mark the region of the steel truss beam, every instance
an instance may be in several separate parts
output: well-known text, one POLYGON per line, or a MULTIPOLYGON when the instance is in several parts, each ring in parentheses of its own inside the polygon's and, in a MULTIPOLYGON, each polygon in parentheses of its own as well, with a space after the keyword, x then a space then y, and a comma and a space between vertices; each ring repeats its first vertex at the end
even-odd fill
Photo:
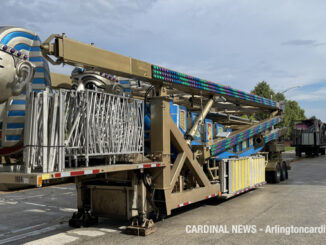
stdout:
POLYGON ((75 66, 83 66, 87 68, 91 68, 101 72, 105 72, 124 77, 138 79, 150 82, 151 84, 156 85, 175 88, 183 92, 190 94, 201 94, 208 97, 219 95, 223 96, 226 100, 238 105, 248 105, 269 110, 279 110, 279 105, 277 102, 225 86, 221 85, 164 68, 145 62, 95 47, 95 46, 76 41, 68 38, 64 35, 57 35, 53 34, 41 46, 43 56, 53 64, 59 64, 63 63, 75 66), (49 56, 53 55, 58 59, 54 60, 49 56), (54 39, 54 43, 50 42, 54 39))

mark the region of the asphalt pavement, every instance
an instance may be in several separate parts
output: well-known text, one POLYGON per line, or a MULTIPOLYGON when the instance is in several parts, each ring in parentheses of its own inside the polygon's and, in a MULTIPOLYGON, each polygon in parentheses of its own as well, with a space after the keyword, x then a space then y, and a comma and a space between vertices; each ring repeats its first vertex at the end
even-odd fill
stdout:
POLYGON ((67 184, 47 187, 39 189, 30 189, 12 192, 0 192, 0 244, 75 244, 207 244, 321 244, 325 242, 326 234, 321 229, 321 234, 298 234, 293 230, 288 234, 289 229, 299 229, 298 227, 311 227, 322 228, 326 223, 326 156, 312 158, 303 158, 292 163, 292 168, 289 172, 289 179, 277 185, 267 184, 260 188, 227 200, 213 199, 190 205, 180 209, 164 220, 156 223, 158 230, 147 237, 137 237, 124 234, 123 230, 128 223, 109 219, 101 219, 96 227, 76 229, 68 227, 68 221, 76 207, 76 193, 74 184, 67 184))

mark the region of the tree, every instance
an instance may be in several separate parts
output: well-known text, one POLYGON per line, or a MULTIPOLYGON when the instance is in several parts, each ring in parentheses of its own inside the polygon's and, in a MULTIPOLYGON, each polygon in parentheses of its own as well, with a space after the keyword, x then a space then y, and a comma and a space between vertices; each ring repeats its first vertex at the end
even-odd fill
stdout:
MULTIPOLYGON (((274 97, 275 95, 275 93, 270 87, 266 81, 261 81, 263 82, 259 82, 251 92, 253 94, 255 94, 262 97, 270 99, 274 97)), ((268 118, 268 114, 264 113, 258 113, 254 114, 255 119, 261 121, 259 120, 263 120, 267 118, 268 118)))
POLYGON ((287 135, 286 133, 286 138, 290 138, 292 130, 292 122, 296 120, 302 120, 306 119, 305 113, 303 109, 301 108, 297 102, 298 101, 288 100, 287 99, 285 106, 284 117, 283 121, 280 125, 280 126, 284 126, 288 128, 287 135))
MULTIPOLYGON (((292 130, 292 121, 297 120, 302 120, 306 119, 304 110, 302 109, 296 101, 288 100, 286 100, 285 94, 281 93, 275 93, 270 87, 266 81, 261 81, 263 82, 259 82, 251 92, 252 93, 265 98, 272 99, 278 102, 283 101, 285 101, 284 120, 279 125, 278 123, 278 127, 285 127, 289 128, 287 133, 286 138, 290 138, 290 137, 292 130)), ((266 114, 255 114, 255 118, 258 120, 262 120, 267 118, 269 116, 266 114)))
POLYGON ((275 93, 270 87, 266 81, 261 81, 263 82, 259 82, 251 92, 252 93, 262 97, 270 99, 274 97, 275 95, 275 93))
POLYGON ((287 100, 286 99, 283 93, 277 92, 279 93, 276 93, 274 97, 272 99, 278 102, 283 101, 287 100))

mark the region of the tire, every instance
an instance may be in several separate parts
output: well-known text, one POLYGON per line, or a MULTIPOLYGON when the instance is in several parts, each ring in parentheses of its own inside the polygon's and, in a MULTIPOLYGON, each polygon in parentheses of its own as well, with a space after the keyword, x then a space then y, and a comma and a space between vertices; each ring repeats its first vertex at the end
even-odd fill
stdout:
POLYGON ((288 172, 286 162, 283 162, 281 170, 281 181, 283 181, 287 179, 288 179, 288 172))
POLYGON ((279 163, 277 163, 276 168, 276 170, 274 171, 270 171, 266 172, 266 179, 268 183, 271 183, 276 184, 280 182, 281 180, 281 168, 279 163))
POLYGON ((308 150, 305 152, 307 157, 313 157, 312 151, 308 150))
POLYGON ((297 157, 301 157, 302 155, 301 151, 300 150, 296 150, 296 155, 297 157))
POLYGON ((321 148, 320 151, 321 155, 325 155, 325 150, 326 152, 325 148, 321 148))
POLYGON ((284 167, 284 163, 283 162, 281 169, 280 181, 284 181, 286 178, 286 167, 284 167))

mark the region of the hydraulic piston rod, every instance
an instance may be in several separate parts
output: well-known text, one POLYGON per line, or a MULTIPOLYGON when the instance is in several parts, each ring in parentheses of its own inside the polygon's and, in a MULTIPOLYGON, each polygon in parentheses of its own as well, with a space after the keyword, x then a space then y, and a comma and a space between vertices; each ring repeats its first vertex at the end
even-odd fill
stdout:
POLYGON ((198 117, 197 117, 193 126, 189 132, 186 137, 187 139, 187 143, 190 144, 190 143, 197 131, 200 124, 202 124, 203 120, 205 119, 207 115, 214 103, 217 99, 219 97, 213 97, 209 99, 209 100, 198 117))

